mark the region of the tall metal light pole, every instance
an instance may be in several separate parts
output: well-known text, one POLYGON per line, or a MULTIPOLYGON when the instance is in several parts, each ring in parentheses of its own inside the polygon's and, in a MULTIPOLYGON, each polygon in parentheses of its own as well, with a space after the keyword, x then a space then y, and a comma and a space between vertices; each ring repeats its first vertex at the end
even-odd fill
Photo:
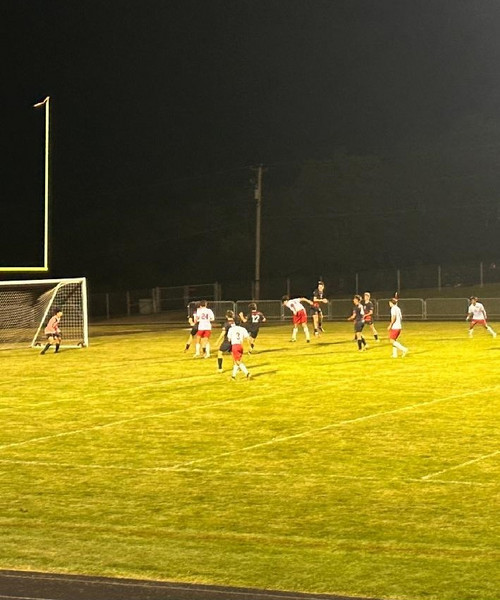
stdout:
POLYGON ((48 271, 48 257, 49 235, 49 159, 50 137, 50 98, 48 95, 44 100, 33 105, 36 109, 45 105, 45 157, 44 190, 44 257, 43 270, 48 271))
POLYGON ((254 300, 260 300, 260 272, 261 250, 261 215, 262 193, 262 185, 263 165, 259 165, 257 169, 257 180, 254 197, 257 203, 256 208, 256 231, 255 254, 255 275, 254 300))

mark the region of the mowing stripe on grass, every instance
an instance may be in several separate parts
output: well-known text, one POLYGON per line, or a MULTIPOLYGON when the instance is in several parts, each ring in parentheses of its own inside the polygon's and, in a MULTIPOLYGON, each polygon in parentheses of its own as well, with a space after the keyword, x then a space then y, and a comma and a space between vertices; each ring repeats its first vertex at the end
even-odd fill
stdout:
POLYGON ((173 470, 189 466, 194 464, 198 464, 252 450, 317 434, 339 427, 352 424, 363 422, 383 416, 391 415, 424 407, 451 400, 464 398, 482 393, 487 393, 499 389, 500 385, 489 388, 486 388, 440 398, 391 410, 364 416, 353 419, 349 419, 317 428, 307 430, 297 434, 275 438, 235 450, 222 453, 208 457, 183 462, 173 466, 170 468, 173 470))
POLYGON ((200 409, 211 408, 244 402, 248 402, 248 398, 238 398, 215 403, 201 405, 197 405, 186 408, 147 415, 143 415, 126 419, 119 420, 104 424, 81 429, 57 433, 49 436, 45 436, 8 444, 0 445, 0 450, 16 447, 53 439, 75 435, 86 432, 100 430, 124 424, 142 420, 159 418, 175 414, 190 412, 200 409))
MULTIPOLYGON (((101 470, 148 473, 155 473, 172 472, 172 467, 135 467, 119 465, 65 463, 46 461, 11 459, 0 459, 0 464, 45 467, 68 469, 101 470)), ((318 479, 364 481, 385 484, 396 482, 408 484, 419 483, 470 486, 486 488, 498 486, 493 482, 484 483, 471 481, 412 478, 397 478, 393 477, 386 479, 368 476, 343 475, 339 474, 331 475, 317 475, 310 473, 299 475, 304 480, 318 479)), ((231 471, 219 469, 179 468, 174 472, 240 476, 245 477, 253 476, 260 477, 276 477, 297 476, 292 472, 231 471)))
POLYGON ((465 462, 448 468, 437 472, 426 475, 421 478, 423 480, 428 480, 432 478, 448 472, 454 470, 471 465, 494 456, 500 453, 500 449, 491 453, 483 455, 479 457, 465 462))

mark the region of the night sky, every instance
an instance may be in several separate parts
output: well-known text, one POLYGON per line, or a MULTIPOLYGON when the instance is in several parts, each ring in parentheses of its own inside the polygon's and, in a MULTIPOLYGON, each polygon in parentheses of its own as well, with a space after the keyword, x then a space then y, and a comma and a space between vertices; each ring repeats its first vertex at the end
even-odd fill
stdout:
POLYGON ((3 53, 1 112, 2 117, 1 224, 0 261, 5 267, 40 262, 43 185, 43 110, 31 106, 51 95, 51 252, 49 277, 86 275, 98 290, 253 278, 254 226, 253 165, 264 164, 262 277, 311 272, 312 276, 373 266, 428 264, 469 258, 490 259, 500 256, 500 3, 496 0, 93 0, 4 0, 0 6, 3 53))

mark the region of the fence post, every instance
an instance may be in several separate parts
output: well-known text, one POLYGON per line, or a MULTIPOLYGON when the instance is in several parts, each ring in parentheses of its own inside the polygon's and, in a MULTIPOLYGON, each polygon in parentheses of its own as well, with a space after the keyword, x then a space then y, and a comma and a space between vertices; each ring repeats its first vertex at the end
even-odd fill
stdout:
POLYGON ((438 290, 441 291, 442 284, 441 269, 441 265, 438 265, 438 290))
POLYGON ((400 269, 397 269, 397 274, 396 272, 397 278, 397 288, 398 294, 401 290, 401 280, 400 269))
POLYGON ((127 315, 128 316, 132 315, 131 314, 131 306, 130 293, 128 290, 126 293, 127 315))

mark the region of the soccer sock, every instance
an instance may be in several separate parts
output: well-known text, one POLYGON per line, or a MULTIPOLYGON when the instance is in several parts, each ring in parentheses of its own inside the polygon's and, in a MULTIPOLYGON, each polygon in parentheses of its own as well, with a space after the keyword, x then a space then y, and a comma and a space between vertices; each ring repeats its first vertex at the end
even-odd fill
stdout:
POLYGON ((188 342, 185 347, 186 350, 188 350, 190 346, 190 345, 188 342))
POLYGON ((223 359, 221 358, 217 358, 218 366, 219 369, 222 369, 223 359))
POLYGON ((495 332, 494 331, 490 326, 488 326, 486 327, 490 334, 493 335, 494 335, 495 332))
POLYGON ((394 344, 393 346, 392 353, 392 357, 395 358, 397 358, 398 355, 397 350, 397 349, 394 344))
POLYGON ((292 340, 295 340, 297 335, 298 329, 295 327, 294 326, 292 333, 292 340))
POLYGON ((362 348, 362 339, 357 339, 358 349, 361 350, 362 348))
POLYGON ((205 355, 206 357, 210 356, 210 344, 208 341, 205 347, 205 355))
POLYGON ((248 370, 244 364, 240 362, 239 368, 240 368, 242 372, 246 375, 248 374, 248 370))
POLYGON ((378 340, 378 334, 374 334, 374 339, 377 340, 378 340))
POLYGON ((196 343, 195 349, 195 353, 196 355, 200 355, 200 344, 198 343, 196 343))
POLYGON ((239 366, 235 364, 233 367, 232 372, 232 376, 233 378, 236 377, 237 371, 238 373, 239 366))
POLYGON ((254 350, 254 343, 252 343, 250 345, 252 350, 253 348, 254 350))
POLYGON ((304 328, 304 331, 306 339, 308 342, 310 339, 310 333, 308 328, 306 328, 308 327, 304 328))
POLYGON ((361 338, 362 345, 365 346, 366 346, 366 342, 363 336, 361 338))
POLYGON ((60 344, 56 344, 55 348, 55 352, 56 354, 59 350, 60 344))
POLYGON ((393 346, 398 349, 402 351, 402 352, 407 350, 407 348, 403 346, 403 345, 396 341, 393 341, 393 346))
POLYGON ((42 351, 41 354, 45 354, 47 350, 48 350, 51 345, 50 343, 47 343, 45 347, 42 351))

